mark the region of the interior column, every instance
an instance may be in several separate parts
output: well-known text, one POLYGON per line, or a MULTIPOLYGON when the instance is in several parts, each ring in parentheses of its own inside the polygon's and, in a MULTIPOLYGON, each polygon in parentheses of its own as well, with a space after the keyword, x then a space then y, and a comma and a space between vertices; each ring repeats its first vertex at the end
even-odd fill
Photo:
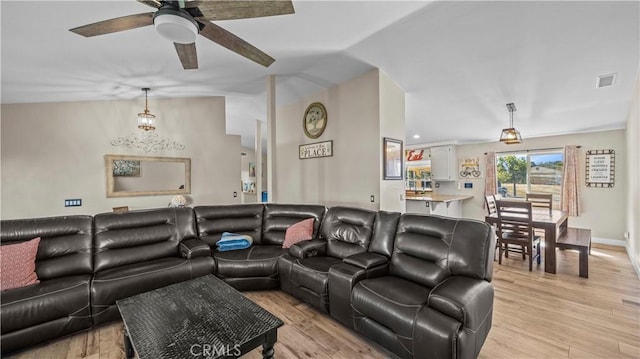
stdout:
POLYGON ((255 137, 255 146, 256 176, 255 183, 256 187, 257 203, 262 203, 262 193, 263 189, 262 182, 262 171, 263 166, 262 155, 262 123, 260 120, 256 120, 255 137))
POLYGON ((269 75, 267 78, 267 153, 267 187, 268 195, 267 202, 276 202, 277 198, 275 191, 276 185, 276 179, 275 175, 276 161, 275 151, 276 141, 276 87, 275 89, 276 79, 274 75, 269 75))

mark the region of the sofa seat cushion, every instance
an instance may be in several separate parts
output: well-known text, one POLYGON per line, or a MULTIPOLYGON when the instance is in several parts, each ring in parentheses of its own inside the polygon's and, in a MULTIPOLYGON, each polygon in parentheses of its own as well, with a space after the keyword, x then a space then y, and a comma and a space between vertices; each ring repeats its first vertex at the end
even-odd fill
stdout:
POLYGON ((309 257, 302 259, 296 259, 291 272, 291 280, 295 286, 303 287, 319 295, 326 295, 328 286, 328 273, 330 267, 338 263, 342 263, 342 259, 331 257, 309 257))
POLYGON ((429 292, 428 288, 402 278, 393 276, 385 276, 377 278, 363 280, 357 283, 352 292, 351 298, 352 304, 356 317, 368 317, 388 328, 401 337, 412 338, 414 321, 419 310, 426 304, 429 292))
POLYGON ((94 316, 99 315, 101 311, 115 304, 116 300, 120 299, 190 279, 192 278, 191 265, 187 259, 176 257, 169 257, 112 268, 96 273, 93 281, 92 290, 92 303, 94 316))
POLYGON ((42 281, 37 284, 26 287, 18 288, 2 292, 1 317, 2 334, 8 333, 40 324, 50 322, 62 318, 75 317, 85 321, 87 329, 91 324, 89 302, 90 285, 91 275, 77 275, 42 281))
POLYGON ((287 249, 282 248, 281 245, 255 245, 246 249, 214 253, 215 262, 217 267, 216 271, 216 275, 222 278, 268 277, 277 275, 277 263, 280 257, 287 253, 287 249))

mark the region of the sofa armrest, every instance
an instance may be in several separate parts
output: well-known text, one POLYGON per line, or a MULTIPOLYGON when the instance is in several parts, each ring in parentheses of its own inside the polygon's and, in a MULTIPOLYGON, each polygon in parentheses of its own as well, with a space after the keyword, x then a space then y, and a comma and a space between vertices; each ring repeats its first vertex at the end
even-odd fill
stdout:
POLYGON ((180 255, 184 258, 189 259, 199 257, 211 256, 211 249, 209 245, 205 242, 199 239, 194 238, 185 240, 180 243, 179 248, 180 255))
POLYGON ((318 256, 322 256, 326 254, 327 247, 327 243, 325 240, 315 239, 314 240, 304 241, 291 246, 289 249, 289 254, 296 258, 302 259, 308 257, 318 256))
POLYGON ((475 331, 483 325, 488 320, 492 319, 488 317, 492 314, 494 295, 494 291, 493 287, 489 282, 485 280, 462 276, 453 276, 446 279, 431 290, 426 305, 461 322, 463 327, 475 331))
POLYGON ((363 269, 367 269, 378 266, 383 265, 388 263, 388 258, 382 255, 375 253, 368 252, 364 252, 353 255, 347 257, 343 259, 343 262, 363 269))

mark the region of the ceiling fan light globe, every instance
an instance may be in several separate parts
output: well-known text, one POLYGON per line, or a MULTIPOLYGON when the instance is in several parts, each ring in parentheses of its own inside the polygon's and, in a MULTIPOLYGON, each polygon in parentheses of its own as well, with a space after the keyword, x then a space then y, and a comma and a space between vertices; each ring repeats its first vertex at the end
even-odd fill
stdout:
POLYGON ((159 14, 154 17, 154 26, 157 32, 162 36, 175 43, 184 44, 194 43, 199 30, 195 23, 184 17, 172 14, 159 14))

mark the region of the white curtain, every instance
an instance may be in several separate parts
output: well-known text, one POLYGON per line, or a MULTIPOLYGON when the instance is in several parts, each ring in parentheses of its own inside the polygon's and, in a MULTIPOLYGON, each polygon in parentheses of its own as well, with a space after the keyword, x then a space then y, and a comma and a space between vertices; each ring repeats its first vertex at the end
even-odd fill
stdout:
MULTIPOLYGON (((497 193, 497 168, 496 170, 495 152, 488 152, 486 155, 485 166, 485 170, 486 174, 485 179, 485 196, 494 195, 497 193)), ((485 201, 483 200, 483 209, 486 205, 485 201)))
POLYGON ((577 146, 573 145, 564 147, 564 160, 560 206, 562 211, 566 212, 570 216, 580 216, 580 200, 578 180, 579 175, 578 170, 579 169, 578 162, 577 146))

